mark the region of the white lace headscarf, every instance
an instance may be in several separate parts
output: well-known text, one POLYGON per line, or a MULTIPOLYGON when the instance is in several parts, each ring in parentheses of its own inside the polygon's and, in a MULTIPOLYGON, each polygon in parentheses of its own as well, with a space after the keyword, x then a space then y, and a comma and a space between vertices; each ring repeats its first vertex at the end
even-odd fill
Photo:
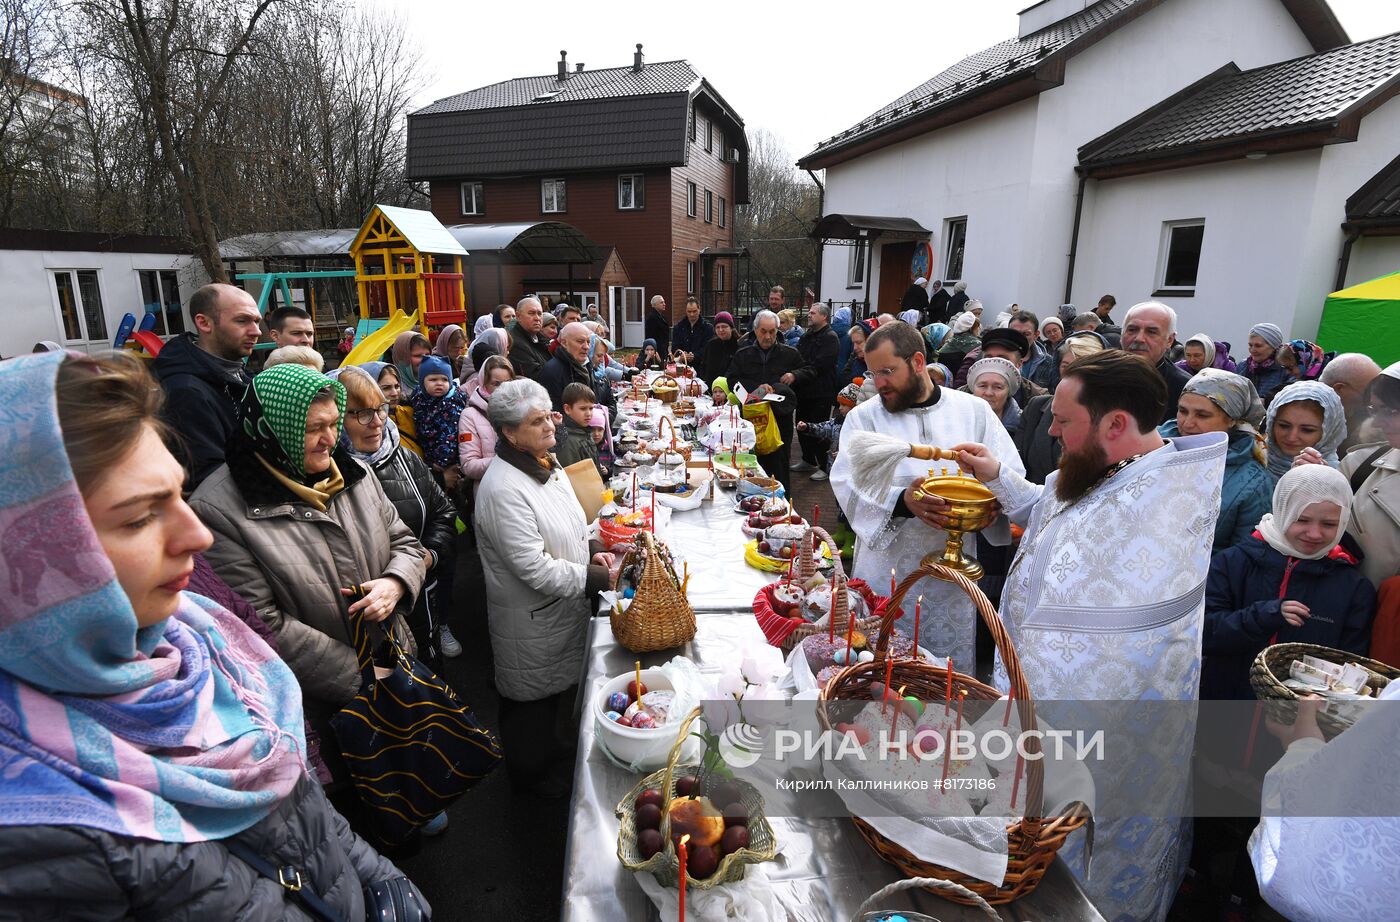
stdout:
POLYGON ((1272 512, 1264 515, 1257 528, 1270 546, 1286 556, 1303 559, 1319 559, 1327 556, 1340 541, 1348 526, 1352 496, 1350 484, 1346 476, 1334 468, 1325 465, 1305 464, 1292 468, 1280 478, 1273 493, 1272 512), (1326 502, 1340 506, 1339 523, 1335 537, 1326 547, 1309 554, 1302 553, 1287 540, 1286 533, 1297 521, 1309 505, 1326 502))

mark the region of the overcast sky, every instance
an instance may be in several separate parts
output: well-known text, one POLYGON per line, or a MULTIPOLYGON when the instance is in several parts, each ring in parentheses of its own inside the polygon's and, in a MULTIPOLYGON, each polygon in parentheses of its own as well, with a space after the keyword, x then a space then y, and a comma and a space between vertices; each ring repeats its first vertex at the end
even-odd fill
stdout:
MULTIPOLYGON (((626 0, 605 3, 550 0, 487 2, 480 0, 366 0, 394 8, 420 46, 427 80, 420 104, 500 80, 554 72, 560 49, 567 49, 570 65, 583 61, 589 69, 630 65, 635 44, 642 41, 647 61, 687 59, 742 116, 748 130, 766 129, 779 136, 795 159, 823 139, 851 125, 963 57, 1017 34, 1017 12, 1033 0, 943 0, 906 7, 864 3, 820 4, 719 0, 693 5, 626 0)), ((1332 6, 1353 42, 1400 30, 1400 4, 1392 0, 1331 0, 1332 6)))

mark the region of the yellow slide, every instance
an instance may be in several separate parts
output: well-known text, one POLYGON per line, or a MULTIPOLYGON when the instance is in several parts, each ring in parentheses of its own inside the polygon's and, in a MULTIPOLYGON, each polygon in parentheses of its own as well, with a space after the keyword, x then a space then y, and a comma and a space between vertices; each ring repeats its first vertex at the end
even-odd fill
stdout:
POLYGON ((417 311, 412 315, 406 315, 400 310, 396 309, 385 325, 378 330, 357 343, 341 363, 342 366, 355 365, 365 362, 377 360, 392 344, 401 333, 415 330, 419 327, 417 311))

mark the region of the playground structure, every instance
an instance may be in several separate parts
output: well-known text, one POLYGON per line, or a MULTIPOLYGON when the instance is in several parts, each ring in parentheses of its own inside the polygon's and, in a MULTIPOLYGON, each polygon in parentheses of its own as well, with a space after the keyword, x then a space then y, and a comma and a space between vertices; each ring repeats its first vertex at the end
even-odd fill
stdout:
POLYGON ((449 324, 465 325, 467 315, 463 276, 463 260, 468 254, 461 244, 430 212, 376 204, 355 237, 350 249, 358 295, 360 316, 354 349, 344 358, 344 364, 354 364, 375 359, 388 349, 401 333, 416 329, 431 340, 434 332, 449 324))

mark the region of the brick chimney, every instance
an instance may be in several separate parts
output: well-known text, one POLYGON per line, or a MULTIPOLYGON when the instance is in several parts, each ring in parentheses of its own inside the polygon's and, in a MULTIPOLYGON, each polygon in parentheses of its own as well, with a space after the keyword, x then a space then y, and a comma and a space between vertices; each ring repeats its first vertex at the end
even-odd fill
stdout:
POLYGON ((557 70, 557 79, 562 82, 568 79, 569 75, 567 60, 567 54, 566 50, 561 50, 557 70))
POLYGON ((639 73, 643 70, 644 62, 644 58, 642 50, 643 46, 641 43, 637 43, 636 48, 632 70, 639 73))
POLYGON ((585 65, 582 61, 575 64, 575 73, 581 73, 585 70, 585 65))

